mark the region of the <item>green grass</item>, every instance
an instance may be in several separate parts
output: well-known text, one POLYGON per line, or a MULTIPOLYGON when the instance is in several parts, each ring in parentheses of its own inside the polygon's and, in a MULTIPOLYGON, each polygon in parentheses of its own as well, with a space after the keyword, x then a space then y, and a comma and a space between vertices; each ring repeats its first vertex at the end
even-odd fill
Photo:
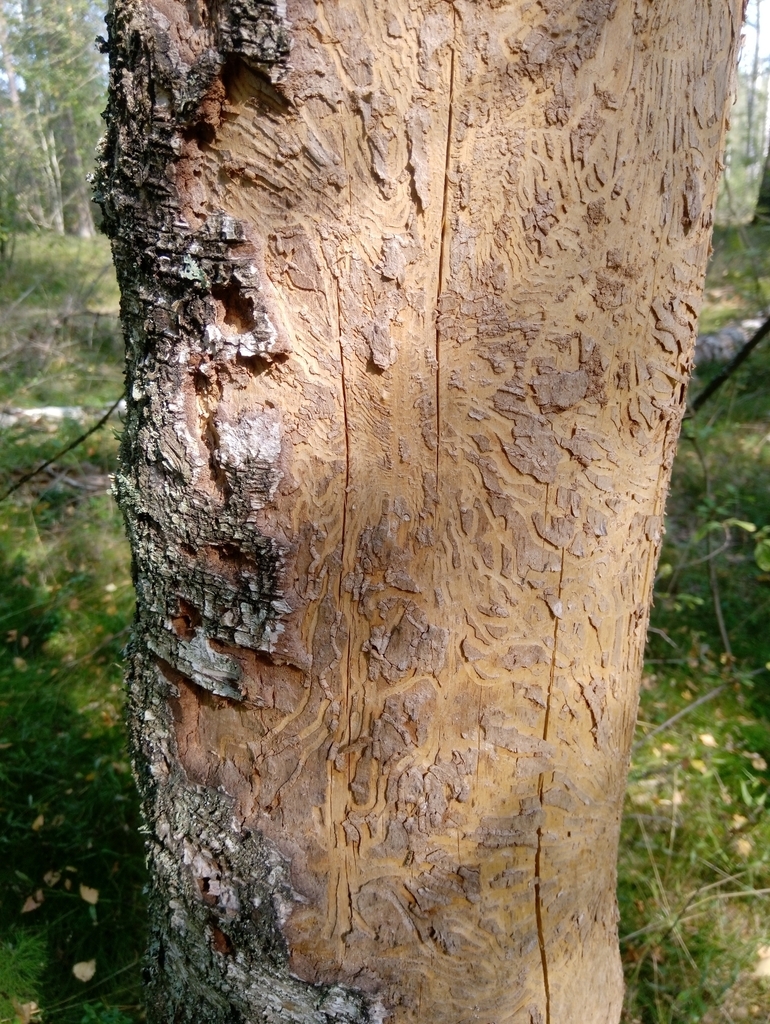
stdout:
POLYGON ((0 330, 0 351, 3 357, 3 372, 0 376, 0 406, 74 405, 100 407, 111 402, 122 389, 122 344, 117 319, 119 297, 107 239, 86 239, 32 234, 17 237, 10 261, 0 266, 0 306, 3 321, 0 330))
MULTIPOLYGON (((770 774, 770 578, 754 562, 754 536, 738 527, 703 529, 733 519, 770 526, 770 347, 760 347, 733 380, 686 427, 675 467, 623 827, 618 889, 627 984, 625 1024, 714 1024, 745 1019, 770 1023, 768 983, 751 977, 761 948, 770 943, 770 831, 767 794, 770 774), (725 657, 716 614, 716 594, 734 657, 725 657), (652 730, 682 710, 685 717, 645 742, 652 730), (720 685, 721 694, 689 713, 696 700, 720 685)), ((132 611, 128 550, 108 485, 116 455, 116 420, 0 506, 0 936, 0 1022, 23 1019, 35 1003, 45 1024, 128 1024, 142 1020, 140 962, 144 941, 144 871, 137 805, 124 748, 121 652, 132 611), (71 973, 74 964, 96 962, 92 980, 80 981, 71 973)), ((4 361, 0 406, 73 405, 101 408, 121 391, 120 337, 115 318, 117 295, 106 243, 32 237, 18 240, 12 264, 0 281, 0 354, 4 361)), ((770 231, 747 228, 717 233, 702 324, 708 330, 770 304, 770 231)), ((0 491, 80 434, 83 424, 67 422, 53 426, 22 424, 0 431, 0 491)), ((715 370, 706 366, 691 390, 695 393, 715 370)))
MULTIPOLYGON (((637 751, 630 774, 621 852, 619 889, 622 947, 627 979, 626 1021, 699 1022, 739 983, 750 998, 763 986, 749 977, 760 947, 770 943, 770 918, 767 907, 770 873, 770 825, 765 804, 770 734, 766 719, 749 711, 742 688, 731 683, 733 675, 712 662, 699 646, 686 670, 650 672, 645 678, 640 733, 723 681, 728 685, 720 699, 703 706, 637 751)), ((767 1006, 767 994, 758 1003, 767 1006)))
POLYGON ((23 1007, 31 1008, 36 1002, 42 986, 42 978, 46 965, 46 954, 44 938, 12 928, 0 945, 0 1020, 4 1021, 16 1019, 17 1011, 24 1013, 23 1007))
MULTIPOLYGON (((140 961, 144 943, 144 868, 137 802, 125 751, 121 656, 133 605, 128 552, 119 515, 109 491, 109 474, 114 470, 117 419, 0 505, 0 936, 0 1021, 22 1019, 32 1003, 40 1005, 44 1022, 122 1024, 141 1019, 140 961), (95 961, 92 980, 77 980, 72 967, 95 961)), ((59 404, 100 407, 122 390, 114 284, 106 243, 32 237, 19 242, 10 271, 4 274, 1 295, 7 305, 35 287, 1 322, 0 352, 8 369, 0 386, 0 401, 18 407, 59 404)), ((0 449, 0 492, 83 432, 83 423, 21 424, 2 430, 0 449)))
POLYGON ((0 277, 0 305, 6 308, 27 295, 33 308, 55 308, 86 304, 89 308, 112 312, 117 309, 119 294, 115 277, 111 269, 109 243, 105 237, 86 239, 40 233, 30 233, 16 237, 0 277))

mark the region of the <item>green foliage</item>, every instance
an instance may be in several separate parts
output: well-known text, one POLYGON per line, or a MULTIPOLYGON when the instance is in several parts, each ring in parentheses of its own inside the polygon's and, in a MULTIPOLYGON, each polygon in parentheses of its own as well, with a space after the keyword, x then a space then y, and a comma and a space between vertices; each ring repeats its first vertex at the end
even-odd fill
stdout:
POLYGON ((84 1014, 79 1024, 132 1024, 132 1020, 119 1010, 113 1008, 97 1007, 89 1004, 84 1007, 84 1014))
POLYGON ((755 549, 755 560, 759 568, 765 572, 770 572, 770 539, 765 538, 760 540, 755 549))

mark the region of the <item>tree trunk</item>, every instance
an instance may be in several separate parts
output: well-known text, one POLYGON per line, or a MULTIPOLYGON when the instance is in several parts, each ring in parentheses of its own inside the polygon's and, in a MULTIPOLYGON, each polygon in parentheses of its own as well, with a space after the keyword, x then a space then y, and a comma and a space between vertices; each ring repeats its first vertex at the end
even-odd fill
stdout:
POLYGON ((35 96, 35 126, 38 144, 43 157, 42 170, 48 196, 41 195, 39 226, 63 236, 65 232, 64 221, 64 207, 61 178, 61 170, 58 157, 55 135, 48 122, 50 120, 42 115, 39 96, 35 96))
POLYGON ((69 233, 82 238, 92 238, 97 235, 91 210, 92 198, 81 154, 76 126, 72 108, 68 106, 61 113, 60 122, 64 143, 64 165, 67 172, 69 195, 64 205, 69 207, 68 225, 69 233))
POLYGON ((614 888, 619 822, 663 507, 691 364, 741 5, 623 0, 394 0, 187 0, 115 0, 110 16, 112 80, 108 133, 99 188, 122 285, 130 405, 116 486, 133 547, 139 610, 130 650, 130 721, 136 768, 150 834, 152 942, 146 979, 151 1021, 159 1022, 366 1021, 503 1024, 617 1022, 623 997, 614 888))
POLYGON ((3 7, 0 5, 0 50, 2 54, 2 64, 5 75, 9 99, 13 109, 19 109, 19 96, 15 69, 9 44, 7 26, 3 7))
POLYGON ((770 146, 769 144, 764 160, 757 201, 754 214, 752 221, 753 225, 767 224, 770 219, 770 146))

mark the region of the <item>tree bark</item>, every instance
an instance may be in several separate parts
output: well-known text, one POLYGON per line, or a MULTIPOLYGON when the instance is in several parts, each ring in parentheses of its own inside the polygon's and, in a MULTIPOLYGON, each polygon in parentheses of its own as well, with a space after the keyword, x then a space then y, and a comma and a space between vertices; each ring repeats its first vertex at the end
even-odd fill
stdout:
POLYGON ((160 1022, 366 1021, 504 1024, 617 1022, 623 997, 614 888, 618 830, 663 506, 692 359, 741 5, 621 0, 391 0, 187 0, 115 0, 110 14, 111 100, 99 189, 122 287, 130 402, 116 486, 132 543, 139 606, 130 652, 130 727, 149 836, 152 941, 147 976, 150 1020, 160 1022))

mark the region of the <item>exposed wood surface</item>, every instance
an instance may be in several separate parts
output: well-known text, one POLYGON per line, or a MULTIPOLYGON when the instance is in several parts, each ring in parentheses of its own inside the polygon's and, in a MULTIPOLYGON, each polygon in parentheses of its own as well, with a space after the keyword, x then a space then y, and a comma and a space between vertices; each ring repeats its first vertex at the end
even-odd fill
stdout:
POLYGON ((122 284, 132 394, 119 488, 135 552, 140 609, 133 651, 134 742, 153 840, 156 965, 150 990, 157 1020, 386 1020, 395 1024, 601 1024, 618 1021, 622 993, 614 889, 619 818, 665 494, 691 366, 740 5, 631 0, 454 1, 289 0, 283 5, 119 0, 113 13, 113 110, 102 184, 122 284))

